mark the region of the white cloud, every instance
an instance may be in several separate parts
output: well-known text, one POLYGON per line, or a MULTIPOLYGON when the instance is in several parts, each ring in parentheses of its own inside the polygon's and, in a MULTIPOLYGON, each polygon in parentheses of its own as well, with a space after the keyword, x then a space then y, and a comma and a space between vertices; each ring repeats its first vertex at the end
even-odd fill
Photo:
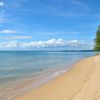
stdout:
POLYGON ((28 39, 32 39, 32 36, 4 36, 6 37, 2 36, 0 38, 6 40, 17 40, 28 39))
POLYGON ((14 30, 8 29, 4 29, 6 30, 1 30, 0 33, 5 34, 9 34, 18 33, 14 30))
POLYGON ((51 40, 43 41, 37 41, 23 42, 12 41, 10 42, 1 42, 0 44, 0 48, 20 48, 21 50, 21 48, 25 49, 40 48, 40 49, 43 48, 49 48, 52 47, 50 48, 61 47, 65 47, 67 50, 67 47, 76 47, 74 48, 80 47, 81 48, 91 45, 91 48, 93 44, 88 43, 84 41, 74 40, 66 41, 62 39, 49 39, 51 40))
POLYGON ((17 41, 12 41, 10 42, 1 42, 0 44, 0 48, 16 48, 17 46, 17 41))
POLYGON ((5 39, 12 40, 25 39, 31 39, 33 37, 31 36, 12 36, 8 37, 4 37, 5 39))
POLYGON ((4 6, 4 2, 1 1, 0 3, 0 7, 4 6))

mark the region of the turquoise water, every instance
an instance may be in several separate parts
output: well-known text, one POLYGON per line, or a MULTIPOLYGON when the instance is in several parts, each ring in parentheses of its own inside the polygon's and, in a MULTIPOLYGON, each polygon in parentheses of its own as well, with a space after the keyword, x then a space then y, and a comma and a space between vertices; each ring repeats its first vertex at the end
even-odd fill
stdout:
MULTIPOLYGON (((19 85, 21 88, 21 86, 31 80, 36 80, 42 76, 46 76, 47 75, 49 76, 55 73, 57 74, 57 72, 65 72, 62 70, 70 68, 71 65, 77 61, 84 58, 98 54, 94 52, 52 52, 34 51, 1 51, 0 54, 0 100, 10 100, 11 95, 15 94, 17 91, 18 90, 19 92, 19 85)), ((47 78, 44 82, 43 79, 45 80, 45 78, 43 78, 42 77, 42 81, 41 81, 38 82, 45 83, 47 81, 49 80, 47 78)), ((33 84, 29 85, 34 87, 37 83, 35 85, 32 83, 33 84)))

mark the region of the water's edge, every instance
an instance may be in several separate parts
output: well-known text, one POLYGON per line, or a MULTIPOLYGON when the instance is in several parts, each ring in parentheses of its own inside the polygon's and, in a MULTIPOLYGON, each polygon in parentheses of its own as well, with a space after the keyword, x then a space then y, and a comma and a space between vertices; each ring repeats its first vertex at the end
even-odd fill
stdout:
POLYGON ((4 89, 2 93, 0 89, 0 100, 13 100, 14 97, 22 95, 25 93, 29 92, 46 84, 50 81, 54 80, 57 76, 58 77, 66 72, 67 72, 73 68, 73 65, 79 61, 88 57, 96 55, 96 53, 90 52, 0 52, 0 58, 3 58, 1 59, 0 60, 0 87, 2 87, 3 85, 4 89), (8 82, 10 84, 5 84, 8 82))

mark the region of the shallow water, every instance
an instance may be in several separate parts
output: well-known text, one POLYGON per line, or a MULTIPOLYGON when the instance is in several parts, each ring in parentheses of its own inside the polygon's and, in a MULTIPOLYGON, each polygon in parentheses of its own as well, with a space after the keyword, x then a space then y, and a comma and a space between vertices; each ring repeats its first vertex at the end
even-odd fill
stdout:
MULTIPOLYGON (((96 52, 52 52, 34 51, 1 51, 0 54, 0 100, 9 100, 11 99, 7 97, 11 97, 12 93, 14 97, 15 94, 16 95, 17 92, 15 91, 20 91, 20 88, 23 88, 23 84, 25 84, 33 80, 35 81, 37 79, 43 79, 36 82, 40 83, 45 83, 54 76, 56 76, 61 73, 65 71, 65 69, 71 68, 70 67, 70 65, 81 59, 85 58, 86 57, 92 56, 98 53, 96 52), (42 77, 47 76, 44 78, 42 77)), ((31 84, 28 85, 33 88, 37 83, 34 82, 31 84), (34 85, 32 84, 34 83, 34 85)), ((22 91, 21 91, 22 93, 25 89, 22 91)), ((40 84, 36 85, 39 86, 40 84)))

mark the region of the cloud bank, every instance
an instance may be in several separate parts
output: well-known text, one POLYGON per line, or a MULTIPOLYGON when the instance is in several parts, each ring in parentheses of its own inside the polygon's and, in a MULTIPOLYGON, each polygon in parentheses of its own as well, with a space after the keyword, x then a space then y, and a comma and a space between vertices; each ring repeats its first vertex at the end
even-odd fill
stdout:
POLYGON ((91 48, 93 44, 91 43, 92 44, 88 43, 84 42, 86 41, 72 40, 68 41, 61 39, 49 39, 51 40, 43 41, 37 41, 23 42, 14 41, 8 42, 1 42, 0 45, 0 49, 3 48, 10 48, 17 49, 19 48, 22 49, 20 48, 25 49, 32 49, 36 48, 34 49, 38 48, 36 49, 47 48, 58 48, 56 47, 60 48, 58 47, 63 47, 67 49, 67 47, 76 47, 74 48, 79 47, 81 48, 82 46, 82 48, 87 46, 91 45, 91 48))

